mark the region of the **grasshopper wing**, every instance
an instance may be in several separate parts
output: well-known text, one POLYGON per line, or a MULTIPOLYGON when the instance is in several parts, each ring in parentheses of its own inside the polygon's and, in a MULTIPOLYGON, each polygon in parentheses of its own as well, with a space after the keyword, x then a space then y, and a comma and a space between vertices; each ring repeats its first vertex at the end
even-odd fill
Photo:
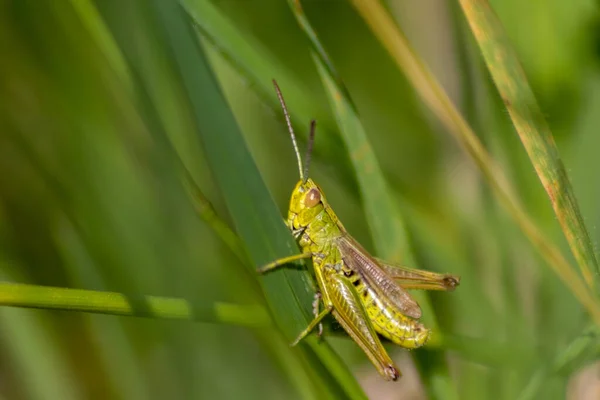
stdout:
POLYGON ((379 265, 377 261, 366 252, 359 243, 346 233, 337 238, 336 242, 341 253, 344 263, 364 280, 372 290, 376 291, 378 295, 387 298, 404 315, 417 319, 421 317, 421 310, 417 302, 411 297, 407 291, 403 288, 379 265))
POLYGON ((453 291, 460 283, 460 277, 452 274, 442 274, 429 271, 410 268, 396 264, 392 264, 383 260, 374 257, 374 259, 388 275, 406 289, 438 290, 445 291, 453 291))

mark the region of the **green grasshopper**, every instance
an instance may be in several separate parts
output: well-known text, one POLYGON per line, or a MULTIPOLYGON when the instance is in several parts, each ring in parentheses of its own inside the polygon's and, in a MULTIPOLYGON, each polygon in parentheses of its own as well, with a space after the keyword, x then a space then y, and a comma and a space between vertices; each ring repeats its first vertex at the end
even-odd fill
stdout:
POLYGON ((315 318, 298 336, 292 345, 296 344, 318 326, 322 335, 322 319, 330 313, 351 337, 363 350, 385 380, 397 380, 401 374, 381 343, 378 334, 407 349, 417 348, 424 345, 430 336, 430 330, 416 320, 421 317, 421 308, 405 289, 445 290, 451 292, 459 283, 461 278, 447 274, 441 274, 394 265, 373 257, 354 239, 349 235, 328 203, 322 190, 308 175, 316 123, 311 122, 304 168, 287 108, 277 82, 273 81, 291 137, 299 168, 300 180, 293 189, 286 223, 302 249, 301 254, 279 259, 260 268, 259 273, 271 271, 278 267, 303 259, 312 258, 318 290, 313 306, 315 318), (321 301, 325 307, 319 312, 321 301))

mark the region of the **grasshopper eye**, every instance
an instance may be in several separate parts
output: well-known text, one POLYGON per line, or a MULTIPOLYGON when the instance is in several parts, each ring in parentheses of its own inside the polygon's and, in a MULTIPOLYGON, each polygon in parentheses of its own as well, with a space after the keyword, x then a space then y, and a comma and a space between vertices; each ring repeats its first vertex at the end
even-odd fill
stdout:
POLYGON ((304 202, 306 207, 312 208, 313 207, 320 203, 321 199, 321 195, 319 190, 314 188, 308 192, 308 193, 305 198, 304 202))

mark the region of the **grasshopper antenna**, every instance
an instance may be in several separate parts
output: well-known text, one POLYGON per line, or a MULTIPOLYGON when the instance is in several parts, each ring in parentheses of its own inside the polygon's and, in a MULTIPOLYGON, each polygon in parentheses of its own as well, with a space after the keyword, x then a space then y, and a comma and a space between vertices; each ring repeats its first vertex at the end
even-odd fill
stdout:
POLYGON ((304 168, 304 178, 303 180, 305 183, 308 178, 308 173, 311 160, 316 127, 316 120, 311 120, 310 125, 310 131, 307 146, 306 154, 304 159, 305 163, 304 168))
MULTIPOLYGON (((273 78, 273 83, 280 103, 282 107, 284 115, 288 128, 292 141, 298 164, 300 178, 304 183, 306 179, 298 146, 297 142, 291 122, 291 120, 284 100, 280 89, 276 81, 273 78)), ((308 146, 312 147, 312 143, 308 146)))

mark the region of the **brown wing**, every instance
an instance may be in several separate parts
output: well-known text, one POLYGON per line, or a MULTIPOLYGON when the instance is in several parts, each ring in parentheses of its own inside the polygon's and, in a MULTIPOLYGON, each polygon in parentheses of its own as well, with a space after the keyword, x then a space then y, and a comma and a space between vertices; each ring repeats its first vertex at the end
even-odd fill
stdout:
POLYGON ((393 279, 406 289, 438 290, 447 291, 453 291, 460 283, 460 277, 455 275, 437 273, 430 271, 415 269, 396 264, 392 264, 386 261, 374 257, 374 259, 383 270, 393 279))
POLYGON ((337 239, 336 242, 341 253, 344 263, 356 273, 358 273, 365 282, 371 289, 375 290, 378 295, 386 298, 404 315, 417 319, 421 317, 421 310, 417 302, 410 296, 408 292, 397 283, 386 273, 373 257, 372 257, 348 234, 344 234, 337 239))

